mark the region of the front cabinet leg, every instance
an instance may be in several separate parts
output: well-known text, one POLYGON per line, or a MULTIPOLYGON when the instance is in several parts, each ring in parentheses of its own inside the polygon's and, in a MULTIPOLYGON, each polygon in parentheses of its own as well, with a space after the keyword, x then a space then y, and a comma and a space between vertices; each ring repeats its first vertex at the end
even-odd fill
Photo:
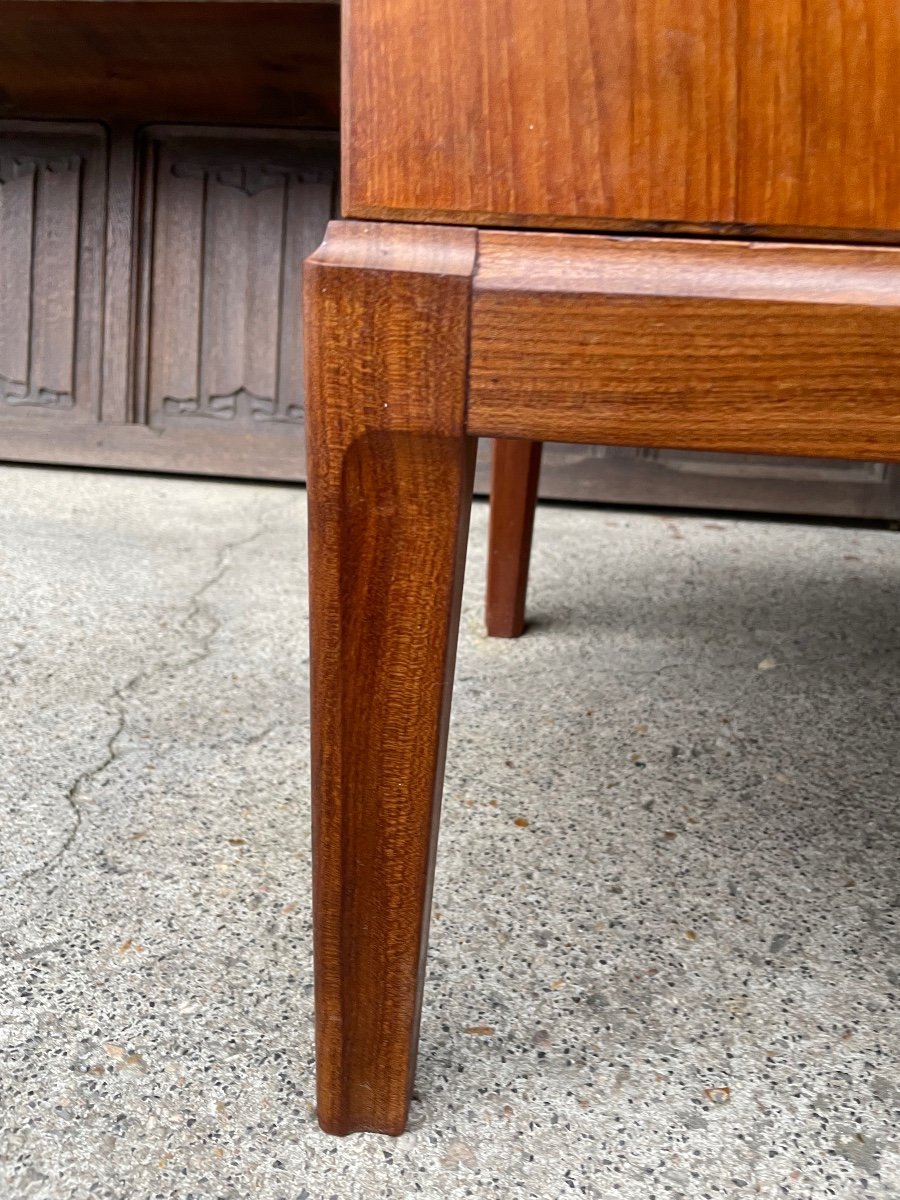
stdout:
POLYGON ((362 1129, 398 1135, 405 1126, 414 1073, 433 869, 476 443, 465 435, 466 360, 475 235, 471 230, 335 222, 305 271, 312 707, 313 838, 318 1117, 325 1131, 344 1134, 362 1129))

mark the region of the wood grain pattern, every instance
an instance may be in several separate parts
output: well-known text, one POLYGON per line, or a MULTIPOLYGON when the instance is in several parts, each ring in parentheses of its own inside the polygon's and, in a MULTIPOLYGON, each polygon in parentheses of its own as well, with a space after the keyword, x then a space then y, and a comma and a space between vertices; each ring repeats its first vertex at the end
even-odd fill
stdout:
POLYGON ((553 219, 579 224, 615 219, 731 222, 734 218, 736 55, 735 0, 567 0, 472 0, 461 6, 430 0, 344 0, 344 203, 347 216, 379 216, 426 213, 436 220, 553 219))
POLYGON ((880 0, 745 0, 741 7, 740 105, 740 178, 737 213, 740 222, 801 227, 892 229, 900 228, 900 127, 896 118, 900 103, 900 6, 880 0))
POLYGON ((542 453, 542 443, 513 439, 501 439, 494 442, 490 496, 491 500, 485 618, 488 635, 494 637, 519 637, 524 630, 526 597, 534 521, 542 453))
POLYGON ((726 235, 900 241, 900 75, 900 6, 880 0, 558 0, 476 0, 450 7, 435 0, 346 0, 344 54, 345 212, 351 216, 529 227, 704 232, 726 235))
POLYGON ((898 250, 749 245, 486 232, 479 235, 479 266, 474 289, 468 429, 477 435, 740 452, 895 460, 900 456, 900 257, 898 250))
POLYGON ((335 224, 306 267, 308 452, 318 1118, 324 1129, 336 1133, 369 1130, 398 1134, 404 1129, 414 1066, 444 755, 475 447, 464 431, 466 364, 474 233, 428 228, 335 224))

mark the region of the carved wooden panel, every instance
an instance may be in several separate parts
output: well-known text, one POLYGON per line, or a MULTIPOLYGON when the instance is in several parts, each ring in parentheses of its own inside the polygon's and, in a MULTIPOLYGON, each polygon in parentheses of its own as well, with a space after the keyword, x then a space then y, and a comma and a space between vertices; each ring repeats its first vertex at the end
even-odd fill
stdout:
POLYGON ((97 412, 101 338, 99 315, 102 291, 106 139, 102 126, 0 121, 0 419, 92 420, 97 412))
POLYGON ((144 180, 145 205, 141 225, 140 371, 137 418, 157 428, 205 428, 288 436, 302 429, 302 317, 300 275, 302 261, 318 245, 335 204, 336 172, 330 146, 303 135, 273 131, 243 135, 170 128, 153 130, 146 138, 144 180))

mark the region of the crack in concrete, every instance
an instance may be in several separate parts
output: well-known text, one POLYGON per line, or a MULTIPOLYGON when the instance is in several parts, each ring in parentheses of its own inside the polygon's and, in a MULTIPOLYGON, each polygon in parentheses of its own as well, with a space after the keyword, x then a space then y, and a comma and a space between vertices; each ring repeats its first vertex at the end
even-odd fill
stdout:
POLYGON ((179 627, 187 632, 192 623, 199 622, 205 615, 210 627, 196 637, 200 644, 199 652, 186 660, 174 664, 169 662, 162 665, 174 671, 181 671, 203 660, 209 656, 213 640, 220 630, 223 622, 203 602, 204 597, 225 576, 231 565, 231 557, 234 551, 253 543, 266 533, 268 526, 267 517, 292 506, 297 502, 294 495, 287 503, 273 506, 261 512, 256 529, 247 536, 225 544, 218 550, 213 573, 188 599, 188 610, 179 627))
MULTIPOLYGON (((178 624, 178 631, 190 637, 190 626, 206 614, 210 628, 195 637, 200 644, 199 652, 182 661, 174 663, 169 659, 142 667, 125 683, 116 687, 99 703, 108 711, 114 704, 115 728, 107 740, 105 754, 100 761, 80 772, 65 791, 64 798, 72 813, 72 825, 61 845, 49 859, 20 875, 0 892, 19 885, 49 872, 62 861, 74 843, 82 827, 83 808, 79 800, 85 789, 123 755, 117 744, 128 727, 128 697, 150 678, 162 672, 178 673, 209 657, 214 639, 222 627, 222 622, 203 601, 215 584, 220 582, 230 569, 234 551, 252 544, 267 532, 271 515, 296 505, 298 496, 294 495, 285 503, 271 506, 260 513, 255 528, 250 534, 226 543, 218 549, 212 573, 186 600, 186 615, 178 624)), ((275 727, 277 721, 249 739, 250 743, 263 740, 275 727)), ((17 646, 14 658, 25 649, 17 646)))
POLYGON ((82 823, 82 810, 79 800, 83 788, 110 766, 117 756, 115 748, 115 743, 125 726, 125 715, 124 710, 118 713, 117 727, 107 741, 106 753, 103 759, 79 774, 66 790, 64 797, 73 815, 73 822, 69 832, 58 849, 49 859, 19 876, 15 881, 17 885, 34 878, 50 870, 62 859, 76 839, 82 823))

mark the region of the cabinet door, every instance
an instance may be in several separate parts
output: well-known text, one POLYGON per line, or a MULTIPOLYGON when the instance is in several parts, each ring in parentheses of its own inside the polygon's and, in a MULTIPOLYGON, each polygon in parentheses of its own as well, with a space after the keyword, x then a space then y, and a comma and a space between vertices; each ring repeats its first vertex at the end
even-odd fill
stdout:
POLYGON ((137 301, 135 419, 168 438, 254 438, 261 459, 303 454, 298 439, 303 423, 302 262, 320 243, 334 205, 335 175, 330 147, 308 144, 302 136, 280 132, 250 134, 174 127, 151 130, 144 139, 143 206, 139 237, 140 284, 137 301))
POLYGON ((896 240, 900 224, 900 83, 900 5, 889 0, 742 0, 740 13, 739 106, 739 188, 736 217, 744 224, 802 230, 896 240))
POLYGON ((106 132, 101 125, 6 122, 0 134, 0 444, 6 444, 17 428, 31 426, 51 435, 91 425, 100 415, 101 324, 99 318, 103 287, 107 143, 106 132))
POLYGON ((648 231, 697 230, 731 236, 760 235, 900 241, 900 4, 888 0, 475 0, 450 5, 441 0, 344 0, 344 166, 346 215, 530 227, 648 231))
POLYGON ((465 0, 344 0, 344 191, 346 215, 552 226, 603 227, 605 223, 731 223, 735 216, 738 0, 465 0))

